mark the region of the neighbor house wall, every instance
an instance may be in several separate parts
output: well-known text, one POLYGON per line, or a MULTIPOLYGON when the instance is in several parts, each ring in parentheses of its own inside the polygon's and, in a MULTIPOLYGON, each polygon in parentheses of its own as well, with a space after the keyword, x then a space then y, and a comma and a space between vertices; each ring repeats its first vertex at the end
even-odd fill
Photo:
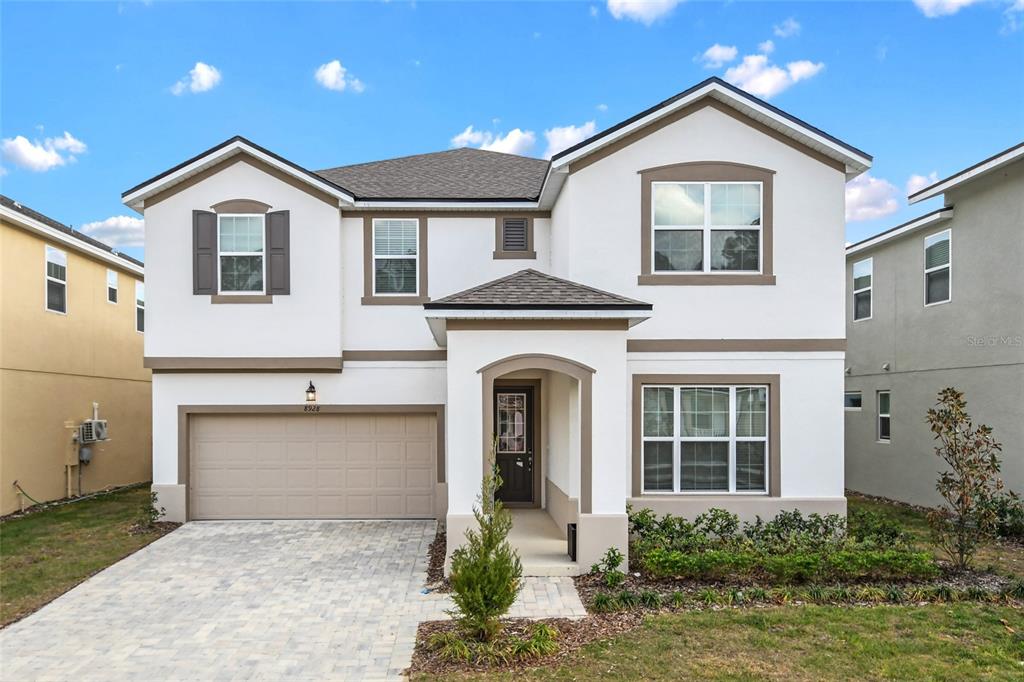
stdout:
MULTIPOLYGON (((15 480, 32 497, 43 502, 68 495, 66 464, 77 464, 78 456, 72 437, 79 422, 92 416, 92 402, 100 403, 100 418, 108 420, 111 440, 93 445, 93 461, 82 469, 82 492, 148 480, 150 469, 150 373, 142 364, 143 334, 136 331, 135 283, 142 278, 127 269, 94 258, 4 221, 0 223, 0 515, 9 513, 32 501, 22 500, 13 485, 15 480), (45 309, 45 248, 48 244, 67 253, 67 314, 53 313, 45 309), (107 268, 117 270, 119 279, 118 303, 107 303, 107 268)), ((72 468, 72 492, 77 492, 77 472, 72 468)))

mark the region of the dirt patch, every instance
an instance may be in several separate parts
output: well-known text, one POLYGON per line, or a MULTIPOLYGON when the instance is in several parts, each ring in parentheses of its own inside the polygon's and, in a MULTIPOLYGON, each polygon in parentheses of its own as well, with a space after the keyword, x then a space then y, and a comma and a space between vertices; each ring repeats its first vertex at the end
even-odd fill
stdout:
POLYGON ((593 642, 607 640, 642 623, 646 614, 637 610, 607 614, 592 615, 580 620, 556 619, 531 620, 527 619, 503 619, 503 638, 518 637, 527 638, 534 623, 544 623, 558 631, 558 651, 548 656, 516 660, 499 665, 473 664, 442 659, 437 653, 426 648, 429 637, 435 633, 455 631, 457 626, 452 621, 432 621, 421 623, 418 629, 416 646, 411 665, 407 672, 411 675, 418 674, 438 675, 462 672, 485 672, 489 670, 505 671, 552 665, 572 659, 582 647, 593 642))
POLYGON ((128 530, 129 534, 136 535, 157 534, 159 537, 176 529, 183 524, 175 522, 165 522, 159 521, 154 523, 150 526, 146 527, 141 524, 133 524, 128 530))
POLYGON ((445 530, 439 526, 434 539, 429 546, 428 551, 427 586, 432 590, 438 592, 450 592, 448 579, 444 577, 444 566, 447 547, 445 530))

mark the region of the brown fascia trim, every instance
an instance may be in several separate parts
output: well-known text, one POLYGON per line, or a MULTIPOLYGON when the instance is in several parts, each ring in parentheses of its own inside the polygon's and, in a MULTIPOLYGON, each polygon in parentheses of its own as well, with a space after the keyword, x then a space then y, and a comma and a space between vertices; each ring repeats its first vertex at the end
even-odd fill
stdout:
POLYGON ((232 295, 215 294, 210 296, 211 304, 269 304, 273 303, 273 295, 248 295, 244 294, 232 295))
POLYGON ((568 359, 546 354, 524 354, 509 357, 489 364, 478 370, 482 380, 482 412, 484 420, 482 432, 482 465, 485 472, 490 469, 494 435, 493 408, 495 380, 511 372, 530 369, 540 369, 558 372, 576 379, 580 387, 580 490, 579 501, 581 514, 592 514, 592 480, 593 472, 592 431, 593 377, 595 369, 568 359))
POLYGON ((244 372, 342 372, 343 357, 160 357, 146 356, 142 365, 156 373, 244 372))
POLYGON ((307 413, 305 405, 178 405, 178 485, 186 485, 186 519, 191 521, 190 506, 191 491, 189 486, 190 464, 190 420, 191 416, 227 414, 235 415, 304 414, 312 418, 322 414, 434 414, 437 419, 436 450, 436 483, 446 483, 445 423, 446 407, 440 404, 416 404, 318 405, 318 412, 307 413))
POLYGON ((222 214, 265 214, 270 210, 271 206, 259 201, 248 199, 235 199, 219 202, 210 207, 215 213, 222 214))
POLYGON ((362 305, 421 305, 430 301, 428 294, 428 216, 421 214, 413 215, 390 213, 369 214, 363 215, 363 271, 364 293, 361 299, 362 305), (418 223, 418 295, 374 295, 373 290, 373 219, 416 219, 418 223))
POLYGON ((526 214, 518 214, 511 213, 495 216, 495 247, 492 256, 494 260, 513 259, 536 259, 534 236, 534 223, 533 216, 526 214), (526 220, 527 240, 527 251, 507 251, 503 249, 503 227, 505 219, 516 219, 521 218, 526 220))
POLYGON ((444 349, 438 350, 344 350, 342 356, 344 361, 446 361, 448 352, 444 349))
MULTIPOLYGON (((464 210, 453 210, 449 209, 435 210, 419 207, 404 209, 400 206, 386 208, 349 210, 344 208, 340 209, 343 218, 358 218, 417 217, 421 215, 426 215, 430 218, 495 218, 514 215, 507 210, 483 209, 468 208, 464 210)), ((524 209, 513 212, 516 217, 525 216, 535 219, 549 219, 551 215, 551 210, 534 210, 524 209)), ((440 200, 444 201, 456 201, 454 200, 440 200)))
POLYGON ((706 107, 710 107, 776 140, 845 175, 845 165, 789 137, 762 123, 743 114, 729 106, 712 98, 708 97, 684 107, 633 132, 591 153, 570 165, 569 174, 577 172, 670 125, 706 107))
POLYGON ((678 163, 638 171, 641 178, 641 211, 640 220, 641 266, 638 284, 643 285, 774 285, 776 281, 773 271, 773 179, 776 171, 764 168, 731 162, 713 161, 678 163), (654 273, 652 259, 653 224, 652 215, 652 183, 657 182, 760 182, 762 186, 761 246, 762 256, 761 274, 717 273, 654 273))
POLYGON ((845 351, 847 346, 845 338, 795 338, 792 339, 627 339, 627 352, 806 352, 845 351))
MULTIPOLYGON (((674 496, 663 493, 656 494, 644 493, 642 483, 643 442, 642 435, 643 418, 642 391, 644 385, 660 384, 681 385, 767 385, 769 389, 769 405, 768 464, 769 468, 768 497, 781 497, 781 472, 780 431, 781 425, 780 374, 725 374, 703 375, 667 374, 633 374, 632 379, 632 497, 658 498, 674 496)), ((697 496, 701 493, 691 493, 685 497, 697 496)), ((708 495, 723 495, 719 491, 708 495)))
POLYGON ((537 330, 619 330, 626 331, 629 327, 629 319, 582 319, 578 318, 564 319, 465 319, 451 318, 446 321, 447 331, 537 330))

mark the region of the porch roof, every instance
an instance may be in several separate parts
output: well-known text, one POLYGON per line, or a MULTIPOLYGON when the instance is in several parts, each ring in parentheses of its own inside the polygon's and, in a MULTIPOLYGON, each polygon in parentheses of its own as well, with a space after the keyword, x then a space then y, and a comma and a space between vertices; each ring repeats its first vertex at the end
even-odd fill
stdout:
POLYGON ((512 274, 425 304, 425 310, 587 310, 650 311, 653 305, 530 269, 525 269, 512 274))

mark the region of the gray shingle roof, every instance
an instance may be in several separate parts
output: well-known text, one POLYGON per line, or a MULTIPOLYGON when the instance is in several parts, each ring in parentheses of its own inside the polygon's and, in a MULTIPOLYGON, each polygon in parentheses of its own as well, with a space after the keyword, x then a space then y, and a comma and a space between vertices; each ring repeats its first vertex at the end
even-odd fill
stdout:
POLYGON ((550 163, 544 160, 471 148, 458 148, 439 152, 410 156, 314 171, 317 175, 334 184, 345 188, 359 199, 482 200, 534 201, 538 198, 550 163))
POLYGON ((651 310, 651 304, 632 299, 543 273, 533 269, 526 269, 423 305, 427 309, 624 309, 651 310))
POLYGON ((0 195, 0 204, 29 218, 35 220, 77 239, 107 252, 121 259, 138 266, 144 267, 144 263, 132 257, 117 251, 108 245, 32 209, 4 195, 0 195))

